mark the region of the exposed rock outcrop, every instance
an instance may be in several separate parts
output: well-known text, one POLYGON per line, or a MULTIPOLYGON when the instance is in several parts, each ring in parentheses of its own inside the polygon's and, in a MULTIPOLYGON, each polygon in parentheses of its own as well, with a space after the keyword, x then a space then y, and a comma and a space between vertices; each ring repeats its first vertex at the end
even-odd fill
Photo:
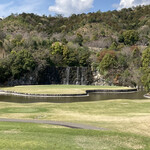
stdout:
POLYGON ((49 84, 65 84, 82 85, 88 85, 93 84, 93 75, 90 67, 48 67, 43 70, 38 72, 36 71, 32 73, 26 74, 19 79, 9 79, 6 83, 5 85, 9 86, 20 85, 26 85, 49 84))

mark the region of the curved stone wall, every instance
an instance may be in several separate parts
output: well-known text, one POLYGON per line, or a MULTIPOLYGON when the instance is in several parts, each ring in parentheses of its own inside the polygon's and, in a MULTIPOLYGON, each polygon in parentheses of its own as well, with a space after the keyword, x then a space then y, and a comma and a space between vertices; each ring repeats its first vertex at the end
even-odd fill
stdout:
POLYGON ((122 89, 118 90, 86 90, 86 93, 84 94, 35 94, 25 93, 21 93, 10 91, 6 91, 0 90, 1 94, 3 93, 4 94, 8 94, 9 96, 9 94, 13 95, 24 96, 39 97, 77 97, 88 96, 90 92, 91 93, 126 93, 137 92, 137 89, 122 89))

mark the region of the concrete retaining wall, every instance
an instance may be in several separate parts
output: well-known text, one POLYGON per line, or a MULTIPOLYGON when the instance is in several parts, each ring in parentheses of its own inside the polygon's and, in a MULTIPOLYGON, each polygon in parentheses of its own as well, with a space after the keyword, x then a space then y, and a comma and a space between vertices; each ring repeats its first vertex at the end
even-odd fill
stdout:
POLYGON ((136 89, 123 89, 121 90, 86 90, 86 91, 85 95, 84 93, 82 94, 34 94, 24 93, 20 93, 12 91, 6 91, 0 90, 1 94, 6 94, 10 95, 8 94, 13 95, 24 96, 39 97, 77 97, 88 96, 90 92, 91 93, 128 93, 135 92, 138 90, 136 89))

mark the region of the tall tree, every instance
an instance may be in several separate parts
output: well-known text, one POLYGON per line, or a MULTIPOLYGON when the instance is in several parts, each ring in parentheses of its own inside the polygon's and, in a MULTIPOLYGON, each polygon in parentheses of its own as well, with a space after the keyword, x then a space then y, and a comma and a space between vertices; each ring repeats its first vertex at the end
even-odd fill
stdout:
POLYGON ((142 81, 144 85, 146 90, 149 91, 150 91, 150 47, 148 48, 143 52, 142 59, 142 73, 143 71, 142 81))

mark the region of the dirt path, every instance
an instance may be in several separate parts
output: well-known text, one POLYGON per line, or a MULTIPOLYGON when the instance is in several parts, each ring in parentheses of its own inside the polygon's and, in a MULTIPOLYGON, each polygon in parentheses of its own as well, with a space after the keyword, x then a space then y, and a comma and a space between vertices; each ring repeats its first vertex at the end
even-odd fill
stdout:
POLYGON ((55 125, 62 126, 70 128, 82 129, 95 130, 105 130, 107 129, 92 126, 81 124, 73 123, 65 122, 57 121, 43 120, 33 120, 19 119, 12 119, 0 118, 0 122, 12 122, 27 123, 31 123, 46 124, 55 125))

